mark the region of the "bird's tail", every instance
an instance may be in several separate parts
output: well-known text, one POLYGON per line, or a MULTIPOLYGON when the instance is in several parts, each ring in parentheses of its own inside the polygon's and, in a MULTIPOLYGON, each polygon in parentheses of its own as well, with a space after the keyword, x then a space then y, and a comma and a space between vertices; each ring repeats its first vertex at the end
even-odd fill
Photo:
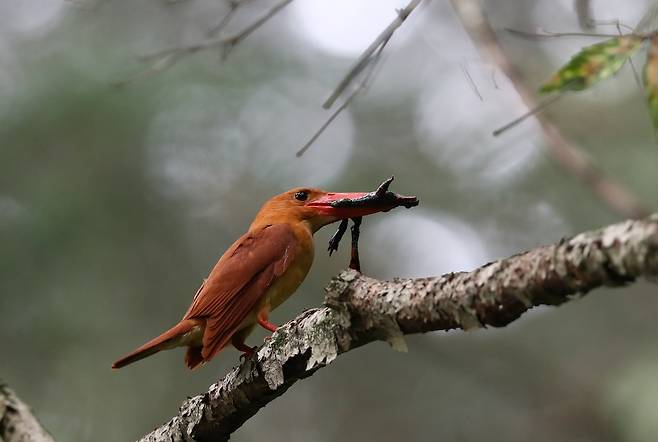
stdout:
POLYGON ((185 340, 185 335, 190 332, 196 327, 200 327, 200 321, 190 319, 182 320, 182 321, 167 331, 128 354, 118 360, 112 364, 112 369, 118 369, 132 363, 152 355, 160 351, 182 345, 190 345, 185 340))

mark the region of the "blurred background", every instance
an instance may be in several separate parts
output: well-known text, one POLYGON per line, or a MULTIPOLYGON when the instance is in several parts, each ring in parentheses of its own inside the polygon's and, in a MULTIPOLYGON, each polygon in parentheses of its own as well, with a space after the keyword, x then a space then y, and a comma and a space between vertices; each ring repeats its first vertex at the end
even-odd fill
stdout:
MULTIPOLYGON (((135 439, 171 418, 184 398, 200 393, 237 363, 239 353, 230 349, 195 373, 183 367, 183 350, 165 352, 115 373, 109 368, 113 360, 174 324, 184 313, 201 281, 224 250, 243 233, 264 199, 294 186, 316 186, 337 191, 369 190, 394 173, 394 191, 420 195, 421 207, 366 218, 362 230, 361 250, 364 273, 377 278, 425 276, 472 269, 486 262, 622 219, 548 156, 538 124, 532 119, 495 139, 490 132, 527 111, 507 78, 494 66, 482 61, 447 0, 424 1, 392 38, 372 85, 338 118, 301 159, 294 155, 331 113, 320 106, 361 52, 407 2, 390 0, 296 0, 240 44, 223 61, 219 50, 206 50, 184 58, 169 69, 118 88, 112 85, 147 67, 137 57, 167 48, 200 43, 228 11, 227 2, 216 0, 73 1, 25 0, 0 3, 0 333, 3 343, 0 376, 16 390, 59 441, 122 441, 135 439)), ((237 441, 378 441, 382 440, 501 441, 655 441, 658 437, 658 300, 655 286, 643 283, 616 290, 603 290, 559 308, 535 309, 507 328, 410 336, 406 355, 379 342, 349 353, 294 387, 251 419, 232 438, 237 441)), ((564 134, 650 207, 657 207, 658 149, 642 92, 627 66, 615 79, 562 99, 547 112, 564 134)), ((508 54, 533 90, 582 47, 600 40, 585 38, 524 40, 504 32, 504 28, 578 31, 579 27, 572 0, 489 0, 483 4, 508 54)), ((316 264, 297 294, 271 316, 275 323, 284 323, 306 308, 321 305, 326 282, 349 262, 346 244, 330 259, 323 249, 334 228, 318 232, 316 264)), ((593 18, 635 25, 653 4, 649 1, 592 0, 593 18)), ((244 1, 223 34, 230 36, 270 9, 274 0, 244 1)), ((260 345, 264 334, 259 331, 249 341, 260 345)))

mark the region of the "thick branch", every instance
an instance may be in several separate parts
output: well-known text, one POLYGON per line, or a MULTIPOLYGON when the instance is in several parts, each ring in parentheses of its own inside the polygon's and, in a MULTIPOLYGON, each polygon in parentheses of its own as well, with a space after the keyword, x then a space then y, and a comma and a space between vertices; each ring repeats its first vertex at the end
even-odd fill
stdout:
POLYGON ((278 329, 253 358, 245 361, 203 394, 185 401, 176 417, 141 440, 146 441, 228 440, 229 436, 261 408, 282 394, 295 382, 309 376, 332 361, 340 354, 376 340, 387 340, 394 348, 405 349, 403 334, 460 328, 466 330, 488 326, 501 327, 520 317, 522 313, 536 305, 559 305, 600 286, 621 286, 642 277, 658 277, 658 213, 649 218, 625 222, 587 233, 485 265, 472 272, 453 273, 438 277, 381 281, 364 276, 353 270, 341 273, 328 287, 324 307, 308 310, 278 329))
POLYGON ((50 435, 39 423, 32 413, 29 407, 19 399, 12 389, 0 381, 0 440, 7 442, 53 442, 53 438, 50 435))
MULTIPOLYGON (((650 212, 630 191, 612 177, 608 176, 593 163, 589 156, 577 146, 569 142, 545 114, 537 113, 536 117, 541 126, 549 153, 557 163, 587 186, 597 198, 611 209, 625 217, 642 218, 650 212)), ((521 74, 511 62, 502 49, 493 30, 487 21, 481 8, 478 0, 452 0, 453 5, 465 28, 484 56, 488 56, 494 64, 498 66, 510 80, 518 93, 529 109, 535 109, 539 105, 533 92, 525 85, 521 74)))

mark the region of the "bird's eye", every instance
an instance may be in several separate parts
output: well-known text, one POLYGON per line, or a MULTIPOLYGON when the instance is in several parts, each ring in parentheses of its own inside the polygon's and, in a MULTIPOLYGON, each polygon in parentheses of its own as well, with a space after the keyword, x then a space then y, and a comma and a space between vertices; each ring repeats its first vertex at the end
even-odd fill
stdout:
POLYGON ((295 198, 296 199, 300 201, 305 201, 308 197, 308 192, 306 191, 298 191, 300 192, 296 192, 294 196, 295 198))

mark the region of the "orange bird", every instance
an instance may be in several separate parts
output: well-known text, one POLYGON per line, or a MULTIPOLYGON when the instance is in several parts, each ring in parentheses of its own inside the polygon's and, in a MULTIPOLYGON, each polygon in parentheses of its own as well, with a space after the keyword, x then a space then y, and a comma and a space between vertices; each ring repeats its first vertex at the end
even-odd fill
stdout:
POLYGON ((409 207, 418 204, 416 197, 403 197, 387 191, 391 177, 374 193, 330 193, 317 189, 297 188, 273 197, 264 204, 247 231, 223 254, 195 295, 191 305, 180 322, 167 331, 118 360, 111 367, 117 369, 163 350, 183 346, 188 347, 185 357, 186 366, 193 369, 208 361, 230 344, 249 356, 255 351, 245 344, 245 340, 257 323, 273 333, 277 327, 268 321, 269 313, 294 293, 309 271, 314 257, 313 233, 324 226, 339 220, 364 216, 402 205, 409 207))

